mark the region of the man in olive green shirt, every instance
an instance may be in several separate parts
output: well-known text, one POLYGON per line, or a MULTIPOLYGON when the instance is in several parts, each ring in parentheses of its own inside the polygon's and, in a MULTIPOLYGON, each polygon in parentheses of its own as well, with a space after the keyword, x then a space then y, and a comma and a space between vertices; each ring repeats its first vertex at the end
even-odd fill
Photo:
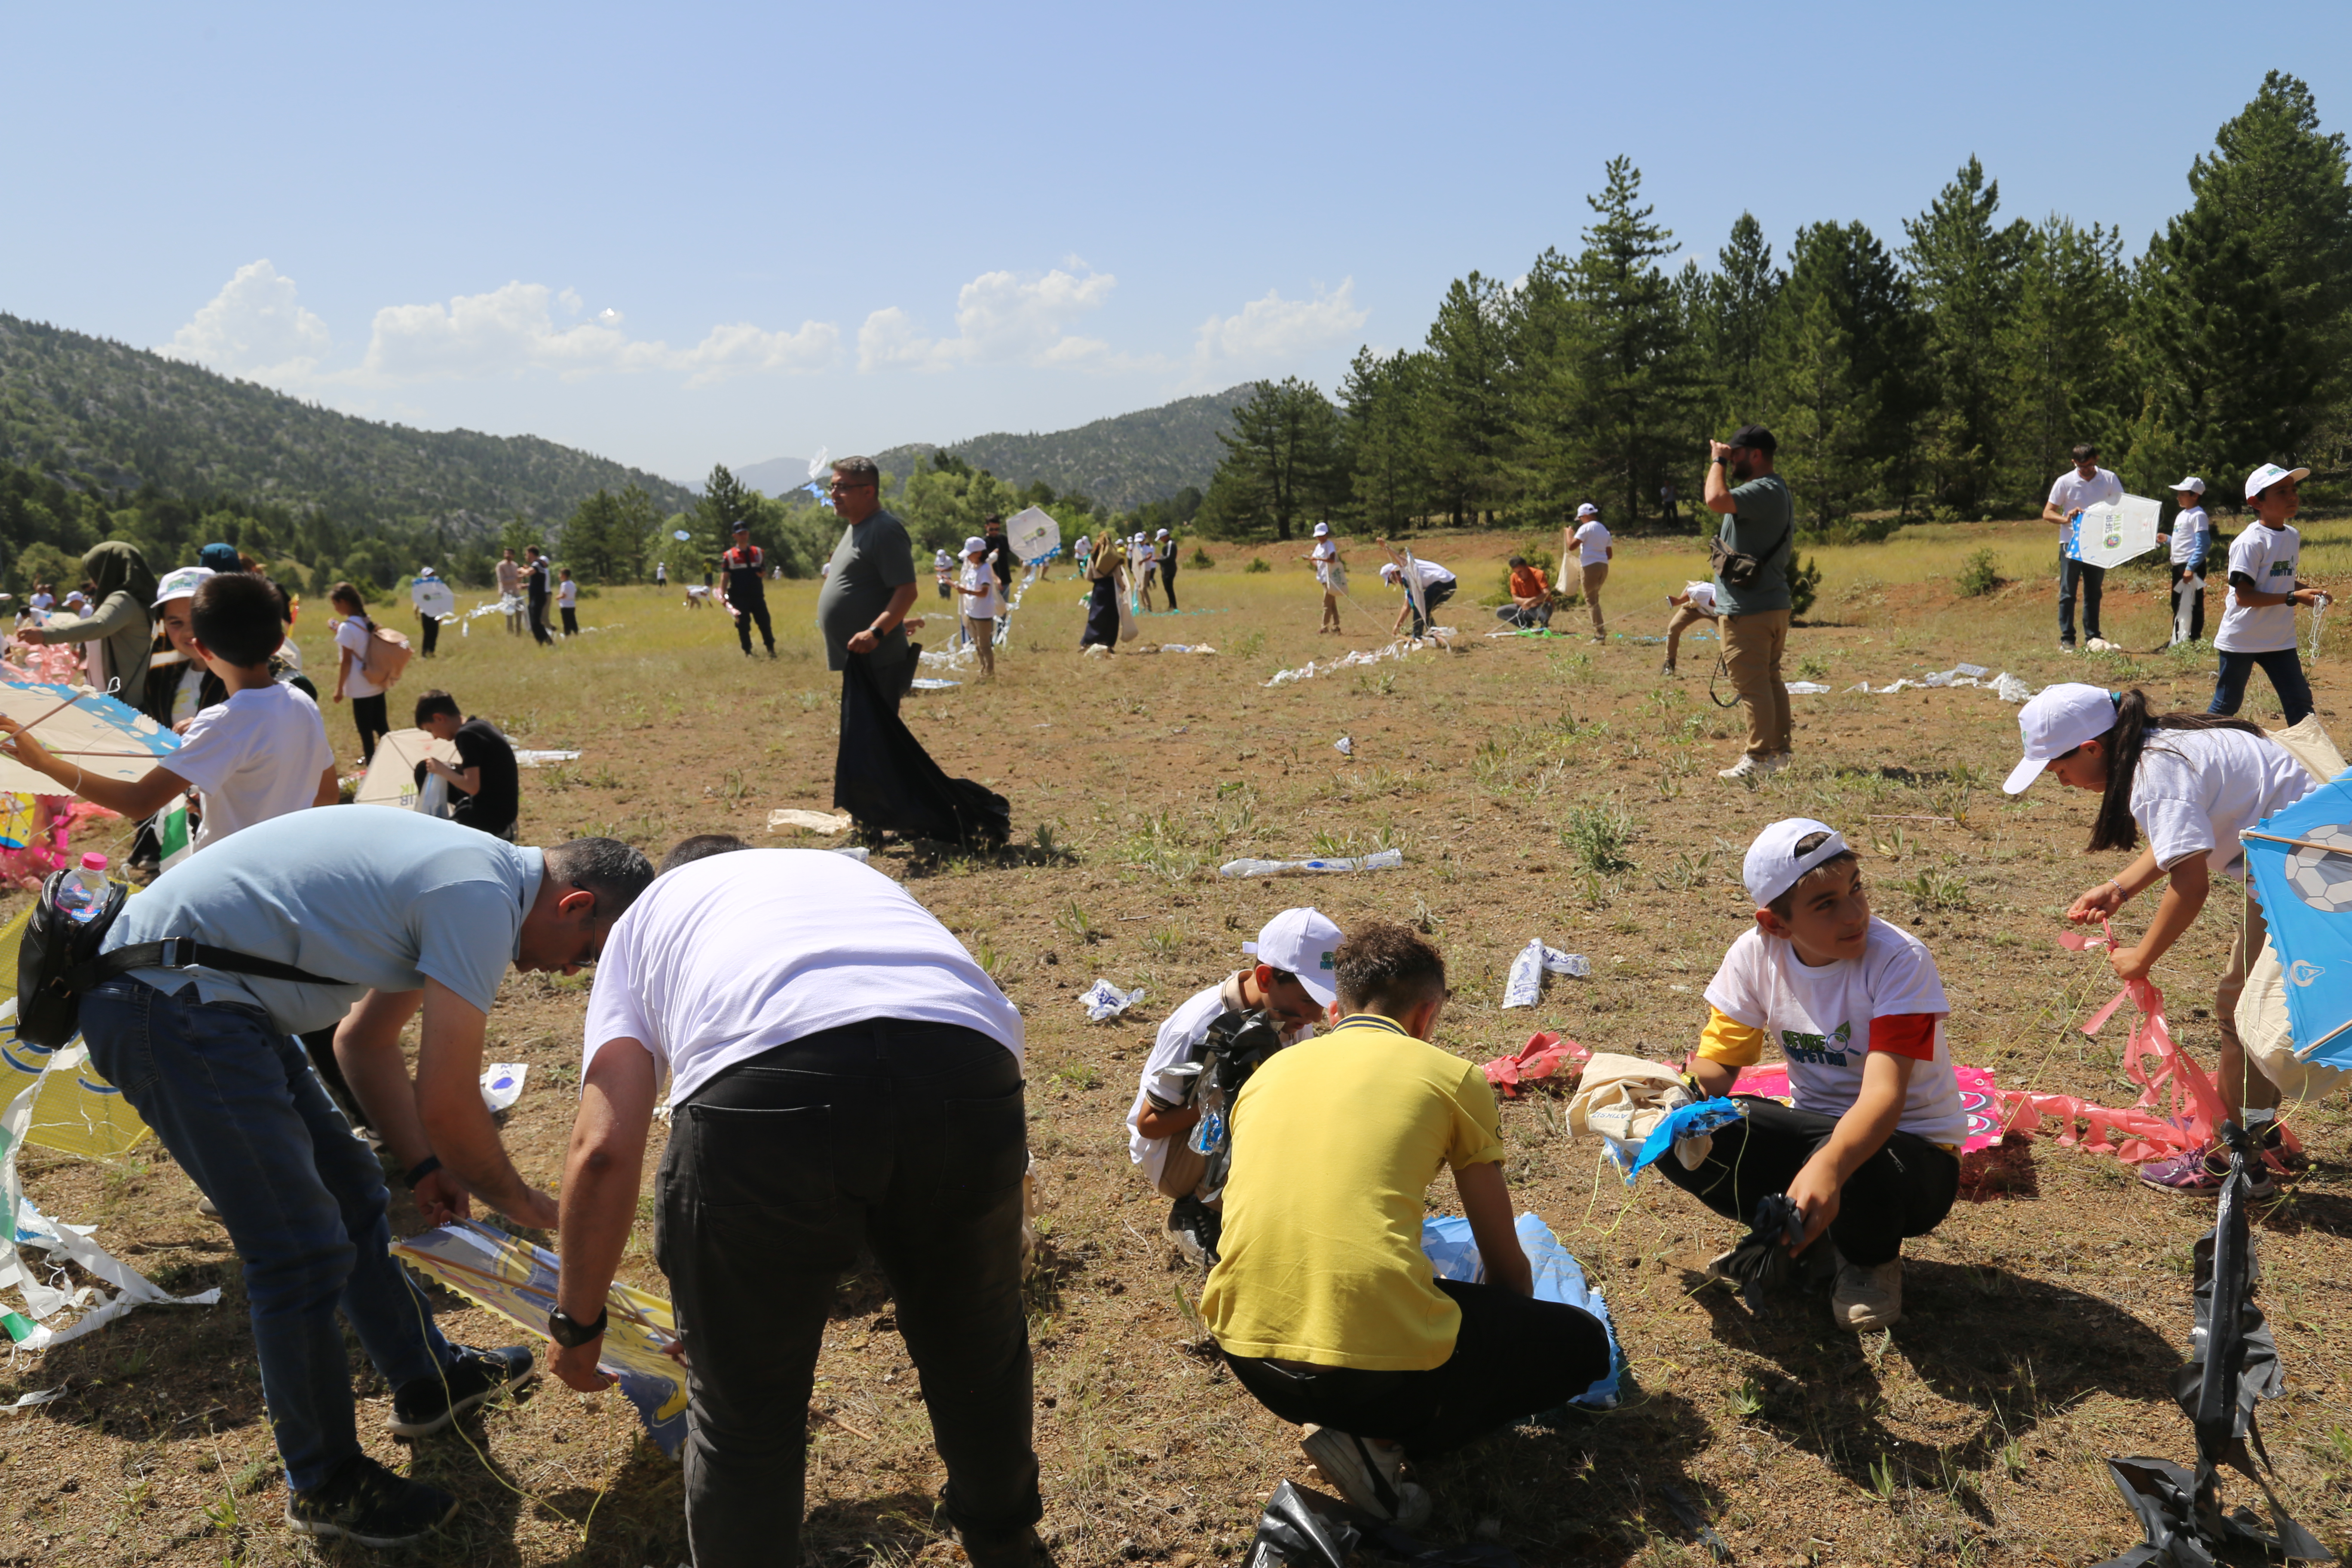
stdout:
POLYGON ((1705 505, 1723 517, 1717 538, 1726 552, 1753 558, 1759 568, 1745 585, 1730 583, 1719 571, 1715 583, 1726 662, 1749 723, 1745 754, 1717 776, 1736 780, 1777 772, 1791 761, 1792 722, 1782 667, 1791 605, 1788 572, 1793 552, 1794 498, 1774 470, 1777 440, 1769 429, 1751 423, 1736 431, 1728 442, 1710 442, 1711 459, 1705 482, 1705 505))
POLYGON ((852 655, 867 658, 885 702, 895 712, 911 673, 906 668, 910 656, 903 622, 918 594, 910 544, 903 523, 879 504, 877 466, 868 458, 857 457, 835 463, 831 492, 835 508, 846 527, 827 567, 815 612, 832 670, 844 670, 852 655))

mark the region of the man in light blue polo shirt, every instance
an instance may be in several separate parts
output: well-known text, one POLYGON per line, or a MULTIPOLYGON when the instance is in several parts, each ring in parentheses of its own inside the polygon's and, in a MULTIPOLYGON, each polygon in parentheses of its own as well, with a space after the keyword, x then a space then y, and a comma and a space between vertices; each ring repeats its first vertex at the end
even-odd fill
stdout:
POLYGON ((486 1018, 506 968, 571 973, 595 959, 612 925, 653 878, 639 852, 610 839, 582 839, 543 850, 516 847, 447 820, 370 805, 296 813, 252 826, 167 872, 122 909, 102 950, 178 938, 303 970, 320 984, 268 979, 203 968, 135 970, 92 989, 79 1016, 89 1054, 215 1206, 242 1260, 265 1395, 289 1488, 287 1520, 298 1531, 383 1546, 418 1539, 456 1512, 456 1498, 388 1471, 361 1451, 339 1308, 394 1392, 393 1433, 423 1436, 535 1372, 528 1350, 470 1351, 446 1343, 388 1250, 387 1193, 379 1165, 332 1104, 294 1035, 341 1022, 334 1051, 362 1109, 397 1158, 428 1221, 467 1215, 470 1194, 529 1226, 553 1226, 556 1204, 520 1180, 478 1091, 486 1018), (416 1080, 411 1087, 398 1036, 423 1006, 416 1080))

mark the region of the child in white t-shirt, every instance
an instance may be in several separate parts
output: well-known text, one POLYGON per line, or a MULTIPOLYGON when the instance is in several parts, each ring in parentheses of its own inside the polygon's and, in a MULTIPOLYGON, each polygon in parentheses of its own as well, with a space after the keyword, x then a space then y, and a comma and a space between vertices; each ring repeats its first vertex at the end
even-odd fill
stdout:
POLYGON ((576 636, 578 632, 576 611, 578 586, 569 568, 561 568, 557 596, 563 635, 567 637, 576 636))
POLYGON ((2158 534, 2159 543, 2169 543, 2174 624, 2171 644, 2199 639, 2203 634, 2204 610, 2204 580, 2211 537, 2210 519, 2202 505, 2204 480, 2191 475, 2173 486, 2179 508, 2169 535, 2158 534))
POLYGON ((72 757, 49 752, 21 723, 0 714, 0 729, 12 737, 5 748, 18 761, 91 802, 135 818, 152 815, 193 785, 200 792, 202 820, 192 847, 197 852, 248 826, 310 806, 333 804, 339 795, 334 757, 319 710, 307 694, 274 679, 269 660, 283 635, 276 595, 262 578, 228 572, 204 579, 192 596, 193 645, 205 664, 229 689, 227 700, 198 711, 188 721, 178 748, 137 781, 89 776, 72 757))
POLYGON ((1676 673, 1679 641, 1688 628, 1702 622, 1713 623, 1719 618, 1713 582, 1687 582, 1683 594, 1667 595, 1667 601, 1674 610, 1665 633, 1667 652, 1660 672, 1670 677, 1676 673))
POLYGON ((1582 589, 1590 612, 1595 642, 1605 641, 1605 621, 1600 603, 1600 592, 1607 578, 1610 563, 1613 559, 1613 537, 1601 521, 1599 509, 1589 501, 1579 506, 1573 541, 1579 552, 1582 589))
POLYGON ((1856 858, 1835 830, 1811 819, 1787 819, 1768 826, 1748 847, 1743 878, 1756 908, 1755 924, 1736 940, 1706 993, 1711 1014, 1687 1074, 1702 1096, 1727 1096, 1741 1067, 1759 1061, 1769 1040, 1784 1053, 1794 1107, 1743 1096, 1743 1118, 1714 1132, 1711 1148, 1694 1170, 1668 1158, 1655 1168, 1727 1218, 1751 1224, 1762 1197, 1785 1193, 1804 1228, 1801 1255, 1827 1233, 1835 1266, 1832 1317, 1852 1332, 1887 1326, 1901 1317, 1901 1242, 1934 1230, 1957 1197, 1959 1152, 1969 1127, 1946 1043, 1948 1003, 1933 957, 1916 937, 1871 915, 1856 858))
POLYGON ((1346 592, 1347 580, 1343 559, 1336 539, 1331 536, 1328 523, 1318 522, 1314 529, 1310 551, 1299 558, 1310 563, 1323 590, 1322 618, 1318 634, 1341 634, 1339 597, 1346 592))
POLYGON ((1004 612, 999 581, 987 559, 988 542, 985 538, 972 537, 965 540, 963 554, 965 563, 956 586, 961 604, 966 633, 977 651, 983 678, 993 679, 993 647, 996 629, 995 617, 1004 612))
POLYGON ((2286 469, 2266 462, 2246 480, 2247 503, 2258 519, 2233 540, 2229 552, 2227 607, 2214 644, 2221 655, 2217 683, 2208 711, 2219 715, 2237 714, 2251 671, 2259 665, 2271 679, 2289 727, 2312 712, 2313 702, 2297 648, 2294 607, 2322 603, 2326 595, 2297 582, 2300 536, 2290 521, 2299 509, 2298 483, 2309 468, 2286 469))

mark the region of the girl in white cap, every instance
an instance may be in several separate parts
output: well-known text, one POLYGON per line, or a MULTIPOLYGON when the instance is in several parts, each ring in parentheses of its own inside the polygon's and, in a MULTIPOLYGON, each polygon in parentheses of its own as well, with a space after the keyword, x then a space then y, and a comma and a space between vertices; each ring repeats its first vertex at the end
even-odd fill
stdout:
POLYGON ((1322 620, 1318 634, 1339 634, 1342 631, 1339 609, 1339 596, 1346 591, 1346 573, 1340 550, 1327 523, 1318 521, 1314 527, 1310 551, 1298 558, 1310 563, 1323 590, 1322 620))
POLYGON ((2211 538, 2210 520, 2201 503, 2205 481, 2192 474, 2172 486, 2179 508, 2168 536, 2170 557, 2174 624, 2172 645, 2203 637, 2205 566, 2211 538))
MULTIPOLYGON (((2245 880, 2239 832, 2302 798, 2315 784, 2300 762, 2248 721, 2209 714, 2150 714, 2144 691, 2114 694, 2095 686, 2070 683, 2049 687, 2020 712, 2024 755, 2003 786, 2010 795, 2022 794, 2045 769, 2065 785, 2102 793, 2088 850, 2131 850, 2145 829, 2149 844, 2125 869, 2076 898, 2066 915, 2074 923, 2108 920, 2130 899, 2164 880, 2167 889, 2139 942, 2110 950, 2108 961, 2122 981, 2142 980, 2187 930, 2210 896, 2214 875, 2245 880)), ((2278 1090, 2246 1057, 2234 1016, 2251 961, 2266 941, 2266 921, 2250 886, 2245 889, 2244 916, 2215 996, 2214 1016, 2221 1034, 2217 1086, 2227 1118, 2240 1121, 2268 1149, 2279 1149, 2278 1090)), ((2229 1169, 2210 1146, 2139 1168, 2144 1183, 2200 1195, 2217 1195, 2229 1169)), ((2267 1196, 2273 1189, 2267 1169, 2256 1173, 2254 1196, 2267 1196)))
MULTIPOLYGON (((1933 1231, 1954 1202, 1968 1123, 1945 1037, 1949 1006, 1933 955, 1916 936, 1871 915, 1857 858, 1832 827, 1801 817, 1772 823, 1750 844, 1742 877, 1755 907, 1755 922, 1735 941, 1706 992, 1710 1016, 1686 1072, 1701 1096, 1727 1096, 1742 1067, 1759 1062, 1769 1042, 1785 1056, 1793 1108, 1768 1099, 1742 1098, 1743 1118, 1717 1131, 1696 1168, 1668 1157, 1654 1168, 1725 1217, 1749 1224, 1762 1197, 1784 1193, 1803 1227, 1801 1258, 1827 1237, 1834 1275, 1832 1312, 1840 1327, 1854 1332, 1888 1326, 1902 1315, 1902 1241, 1933 1231)), ((1710 1271, 1722 1275, 1727 1254, 1710 1271)))
POLYGON ((1605 641, 1605 620, 1599 597, 1613 557, 1613 536, 1601 521, 1599 508, 1589 502, 1579 505, 1572 539, 1578 549, 1582 589, 1591 620, 1593 641, 1605 641))
POLYGON ((956 585, 967 636, 977 651, 982 678, 992 679, 995 617, 1003 612, 999 582, 987 558, 989 544, 985 537, 968 537, 963 545, 964 564, 956 585))
POLYGON ((2290 470, 2268 462, 2254 470, 2244 483, 2247 503, 2258 520, 2232 541, 2228 558, 2228 591, 2222 625, 2214 640, 2221 656, 2216 687, 2208 712, 2233 716, 2242 705, 2246 681, 2257 665, 2271 678, 2288 725, 2294 725, 2313 710, 2311 692, 2301 665, 2294 620, 2294 606, 2321 604, 2325 595, 2298 582, 2300 536, 2290 521, 2299 509, 2298 481, 2311 471, 2301 468, 2290 470))

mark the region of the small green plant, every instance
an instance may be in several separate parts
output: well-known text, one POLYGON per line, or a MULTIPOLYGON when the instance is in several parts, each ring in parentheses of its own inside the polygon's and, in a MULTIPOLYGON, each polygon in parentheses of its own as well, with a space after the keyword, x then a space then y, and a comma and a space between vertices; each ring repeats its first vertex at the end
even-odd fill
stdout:
POLYGON ((1234 656, 1243 659, 1253 658, 1262 651, 1265 641, 1265 633, 1262 629, 1254 629, 1236 640, 1234 648, 1234 656))
POLYGON ((1094 927, 1083 908, 1074 899, 1067 901, 1054 918, 1054 925, 1075 941, 1091 944, 1101 940, 1101 933, 1094 927))
POLYGON ((1197 545, 1186 563, 1187 566, 1193 570, 1207 570, 1213 568, 1215 563, 1214 559, 1207 553, 1203 548, 1197 545))
POLYGON ((1146 945, 1163 958, 1174 957, 1180 951, 1184 941, 1182 931, 1173 925, 1153 931, 1145 938, 1146 945))
POLYGON ((1245 574, 1271 573, 1272 568, 1262 557, 1254 556, 1244 569, 1245 574))
POLYGON ((1624 853, 1635 829, 1631 818, 1624 812, 1603 805, 1571 807, 1559 833, 1559 841, 1579 866, 1597 876, 1633 868, 1634 863, 1624 853))
POLYGON ((1830 672, 1827 658, 1819 655, 1809 655, 1799 663, 1798 671, 1801 678, 1809 680, 1819 681, 1826 679, 1830 672))
POLYGON ((1756 1378, 1751 1374, 1744 1380, 1740 1386, 1730 1397, 1730 1402, 1735 1412, 1742 1417, 1752 1417, 1763 1412, 1765 1403, 1761 1389, 1756 1378))
POLYGON ((1883 1501, 1892 1503, 1897 1486, 1897 1477, 1891 1457, 1882 1456, 1871 1463, 1868 1471, 1871 1491, 1883 1501))
POLYGON ((1038 858, 1050 863, 1060 863, 1076 859, 1073 852, 1061 842, 1054 827, 1048 824, 1040 823, 1034 827, 1032 845, 1038 858))
POLYGON ((1970 892, 1966 878, 1958 874, 1927 867, 1908 881, 1898 884, 1899 889, 1909 895, 1921 912, 1948 912, 1966 910, 1970 907, 1970 892))
POLYGON ((1074 1063, 1061 1068, 1052 1075, 1051 1081, 1081 1091, 1091 1090, 1100 1086, 1101 1075, 1097 1068, 1088 1063, 1074 1063))
POLYGON ((1671 891, 1685 891, 1707 884, 1712 879, 1717 860, 1717 851, 1709 850, 1694 854, 1686 851, 1678 853, 1673 865, 1662 873, 1654 874, 1653 881, 1660 889, 1671 891))
POLYGON ((2000 575, 1998 557, 1994 550, 1989 546, 1979 549, 1966 559, 1955 579, 1956 588, 1960 596, 1972 598, 1988 595, 2001 586, 2005 580, 2000 575))
POLYGON ((2001 1462, 2013 1481, 2021 1481, 2026 1474, 2027 1461, 2023 1447, 2017 1442, 2011 1441, 2005 1444, 2000 1454, 2001 1462))
POLYGON ((1822 571, 1816 558, 1807 557, 1801 565, 1789 575, 1791 618, 1800 618, 1807 615, 1815 602, 1822 577, 1822 571))

